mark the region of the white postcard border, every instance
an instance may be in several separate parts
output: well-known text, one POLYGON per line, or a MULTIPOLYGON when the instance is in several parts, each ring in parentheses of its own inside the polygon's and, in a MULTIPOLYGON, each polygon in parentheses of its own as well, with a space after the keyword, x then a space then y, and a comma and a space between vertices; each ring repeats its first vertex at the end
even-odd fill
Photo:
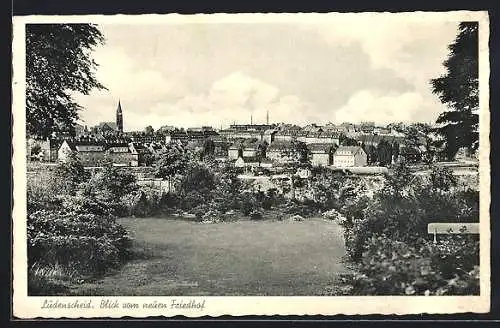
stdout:
POLYGON ((486 11, 455 11, 451 12, 377 13, 336 13, 320 14, 312 13, 290 14, 209 14, 183 15, 173 14, 133 15, 43 16, 13 17, 13 158, 12 162, 14 175, 13 184, 14 203, 12 220, 14 236, 13 243, 13 315, 19 318, 89 318, 104 317, 117 318, 125 316, 136 317, 161 316, 169 317, 179 315, 189 317, 230 315, 234 316, 253 315, 304 315, 409 314, 426 313, 435 314, 471 312, 484 313, 490 311, 490 223, 489 219, 490 203, 490 163, 489 80, 489 19, 486 11), (185 296, 173 297, 36 297, 27 295, 26 191, 25 95, 25 23, 75 23, 120 24, 219 23, 234 23, 239 22, 254 23, 271 22, 276 23, 295 22, 299 19, 307 24, 325 23, 333 19, 358 19, 374 15, 384 15, 388 17, 407 20, 466 21, 479 21, 480 119, 480 166, 479 170, 481 191, 480 212, 480 243, 481 249, 480 296, 437 296, 433 297, 405 296, 321 297, 189 297, 185 296), (78 304, 85 306, 90 303, 91 308, 51 309, 43 306, 54 302, 78 304), (192 300, 204 308, 179 309, 172 306, 173 302, 188 302, 192 300), (119 307, 114 309, 100 308, 102 300, 116 301, 119 307), (137 304, 138 309, 122 308, 126 303, 137 304), (144 304, 153 304, 153 308, 144 308, 144 304))

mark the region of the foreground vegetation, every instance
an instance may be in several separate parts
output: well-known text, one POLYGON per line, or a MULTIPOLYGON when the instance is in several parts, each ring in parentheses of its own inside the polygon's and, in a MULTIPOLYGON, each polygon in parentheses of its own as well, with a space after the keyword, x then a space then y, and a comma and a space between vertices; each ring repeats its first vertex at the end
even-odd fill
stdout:
MULTIPOLYGON (((479 294, 479 240, 477 236, 464 235, 440 238, 436 245, 427 234, 427 224, 433 222, 477 222, 479 217, 479 195, 477 191, 458 189, 455 177, 447 169, 433 168, 428 178, 412 175, 403 164, 386 176, 376 192, 366 185, 366 181, 355 177, 337 176, 326 170, 313 170, 313 176, 307 179, 293 178, 293 188, 309 190, 309 195, 299 200, 289 196, 290 186, 266 191, 257 190, 250 184, 240 181, 229 166, 217 166, 210 162, 193 160, 189 154, 179 153, 180 164, 173 170, 165 170, 157 166, 157 172, 167 172, 175 191, 164 193, 150 187, 138 186, 134 177, 126 169, 113 167, 110 163, 91 177, 74 156, 67 164, 59 164, 44 183, 29 183, 28 202, 29 281, 31 294, 63 293, 72 285, 101 275, 131 259, 133 242, 128 232, 117 221, 117 217, 177 217, 199 222, 226 222, 244 220, 306 220, 320 215, 341 225, 345 239, 346 259, 355 271, 338 279, 336 283, 344 288, 334 290, 335 295, 422 295, 479 294)), ((177 162, 171 156, 166 165, 177 162)), ((254 243, 262 242, 257 238, 254 243)))
POLYGON ((344 232, 348 259, 355 264, 356 273, 344 276, 340 281, 344 287, 343 294, 352 295, 479 295, 479 235, 452 235, 440 237, 435 245, 427 233, 427 225, 432 222, 479 222, 479 195, 477 191, 456 189, 456 180, 447 169, 434 169, 428 181, 412 176, 405 167, 401 166, 396 169, 394 175, 388 176, 383 188, 371 198, 359 197, 352 202, 345 203, 336 214, 336 219, 344 228, 344 232))
POLYGON ((136 189, 133 177, 109 165, 101 172, 91 177, 83 168, 75 156, 70 162, 60 165, 40 183, 36 181, 28 182, 27 224, 28 252, 28 290, 30 295, 64 294, 70 285, 88 278, 103 274, 110 268, 117 267, 129 258, 132 241, 127 232, 116 220, 122 210, 120 198, 136 189))

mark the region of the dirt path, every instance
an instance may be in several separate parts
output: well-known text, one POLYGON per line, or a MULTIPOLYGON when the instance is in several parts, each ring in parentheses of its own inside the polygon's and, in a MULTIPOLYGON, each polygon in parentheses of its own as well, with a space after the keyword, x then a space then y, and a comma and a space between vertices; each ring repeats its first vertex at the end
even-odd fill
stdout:
POLYGON ((158 218, 139 219, 127 218, 120 221, 129 230, 135 239, 135 251, 142 255, 140 258, 130 261, 119 270, 95 282, 82 284, 72 291, 74 295, 118 295, 122 296, 151 295, 162 296, 183 295, 320 295, 330 286, 334 285, 334 280, 338 273, 345 272, 341 259, 345 252, 343 239, 339 225, 319 219, 300 222, 243 221, 231 223, 205 224, 158 218))

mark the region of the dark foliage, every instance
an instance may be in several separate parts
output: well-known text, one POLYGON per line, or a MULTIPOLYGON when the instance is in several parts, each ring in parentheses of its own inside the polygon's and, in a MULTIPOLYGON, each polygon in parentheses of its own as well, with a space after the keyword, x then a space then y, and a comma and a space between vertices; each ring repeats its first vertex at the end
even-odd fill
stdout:
POLYGON ((439 116, 436 122, 444 125, 436 130, 445 138, 445 154, 449 160, 454 158, 459 148, 465 147, 472 151, 476 151, 479 145, 478 132, 479 116, 474 112, 479 109, 478 70, 478 22, 464 22, 459 25, 459 32, 454 42, 449 47, 450 53, 448 59, 443 63, 447 72, 442 76, 431 81, 433 92, 438 95, 442 103, 446 104, 450 110, 443 113, 439 116))
POLYGON ((74 134, 74 125, 79 116, 78 111, 82 108, 73 100, 72 93, 77 92, 88 95, 93 89, 105 89, 105 87, 96 80, 95 71, 97 65, 90 55, 96 46, 104 43, 104 38, 96 26, 89 24, 26 24, 26 116, 28 133, 41 137, 48 137, 54 132, 60 132, 74 134))

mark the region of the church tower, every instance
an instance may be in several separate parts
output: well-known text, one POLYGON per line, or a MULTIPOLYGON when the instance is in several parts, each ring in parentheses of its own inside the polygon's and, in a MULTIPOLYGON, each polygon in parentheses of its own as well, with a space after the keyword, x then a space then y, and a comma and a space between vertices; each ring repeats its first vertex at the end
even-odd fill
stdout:
POLYGON ((116 113, 116 121, 117 129, 119 132, 123 132, 123 116, 120 101, 119 99, 117 110, 116 113))

